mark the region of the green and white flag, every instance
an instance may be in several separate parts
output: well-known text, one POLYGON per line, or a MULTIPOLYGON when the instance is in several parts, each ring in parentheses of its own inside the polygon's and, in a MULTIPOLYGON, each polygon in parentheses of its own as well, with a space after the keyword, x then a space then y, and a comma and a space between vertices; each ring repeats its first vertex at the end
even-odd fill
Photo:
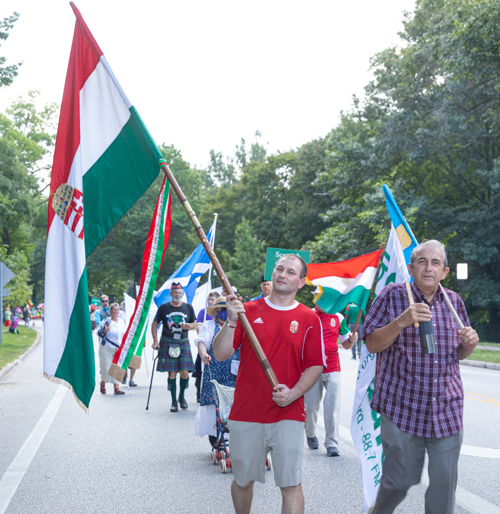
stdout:
MULTIPOLYGON (((368 352, 364 344, 360 358, 351 424, 351 434, 360 460, 363 484, 364 499, 363 512, 372 505, 376 498, 382 474, 383 452, 380 431, 380 415, 372 409, 370 403, 374 392, 376 364, 376 355, 368 352)), ((391 283, 399 283, 411 280, 407 266, 410 261, 411 253, 417 242, 388 187, 384 185, 383 189, 386 196, 386 201, 391 220, 391 230, 388 242, 382 258, 382 262, 375 290, 375 298, 385 286, 391 283)))
POLYGON ((49 379, 66 385, 72 390, 80 406, 87 410, 95 385, 95 368, 90 319, 86 266, 86 259, 113 227, 141 196, 158 176, 162 156, 135 109, 131 104, 116 79, 107 61, 76 7, 71 5, 77 18, 62 103, 51 178, 46 259, 45 294, 44 375, 49 379))

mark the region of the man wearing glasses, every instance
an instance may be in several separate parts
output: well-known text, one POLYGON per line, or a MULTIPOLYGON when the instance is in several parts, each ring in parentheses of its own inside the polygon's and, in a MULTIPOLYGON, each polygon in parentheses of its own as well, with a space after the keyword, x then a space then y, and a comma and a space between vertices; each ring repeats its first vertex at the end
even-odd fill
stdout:
POLYGON ((100 309, 97 310, 95 314, 95 320, 98 326, 100 322, 104 320, 110 316, 109 311, 109 297, 106 295, 102 295, 101 298, 101 305, 100 309))

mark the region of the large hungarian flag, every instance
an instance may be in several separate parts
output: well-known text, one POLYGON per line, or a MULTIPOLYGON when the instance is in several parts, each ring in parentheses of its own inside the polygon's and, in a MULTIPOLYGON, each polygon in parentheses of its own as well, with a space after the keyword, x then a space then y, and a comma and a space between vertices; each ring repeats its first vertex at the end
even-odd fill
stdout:
POLYGON ((150 186, 159 173, 159 161, 162 156, 136 111, 127 98, 77 8, 71 5, 77 18, 61 108, 52 172, 48 216, 45 289, 44 375, 51 380, 62 383, 72 389, 79 404, 87 410, 95 385, 95 369, 89 309, 86 264, 86 259, 104 237, 150 186))
POLYGON ((308 264, 307 284, 319 286, 320 291, 315 297, 314 302, 327 313, 334 314, 341 311, 350 303, 354 303, 362 309, 366 306, 371 288, 374 282, 382 250, 343 261, 315 264, 308 264))

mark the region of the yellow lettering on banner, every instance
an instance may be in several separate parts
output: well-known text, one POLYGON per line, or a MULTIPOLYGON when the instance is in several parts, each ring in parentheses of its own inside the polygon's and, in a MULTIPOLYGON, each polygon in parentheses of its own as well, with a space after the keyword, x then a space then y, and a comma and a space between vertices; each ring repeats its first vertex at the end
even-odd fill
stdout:
POLYGON ((402 224, 395 228, 402 246, 403 250, 410 246, 412 242, 411 238, 407 232, 403 224, 402 224))

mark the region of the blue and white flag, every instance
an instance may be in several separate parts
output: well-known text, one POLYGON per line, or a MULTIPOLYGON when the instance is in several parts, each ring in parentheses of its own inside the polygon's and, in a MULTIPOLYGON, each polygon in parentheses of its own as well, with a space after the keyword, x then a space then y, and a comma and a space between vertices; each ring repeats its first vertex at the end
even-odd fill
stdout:
MULTIPOLYGON (((376 354, 369 353, 364 344, 359 364, 351 424, 351 434, 360 460, 363 484, 364 499, 363 512, 372 505, 376 498, 382 473, 383 453, 380 432, 380 415, 371 409, 370 403, 374 392, 376 363, 376 354)), ((413 280, 409 273, 407 266, 410 262, 411 251, 418 244, 391 192, 385 184, 383 190, 385 194, 387 207, 391 218, 391 230, 388 242, 383 257, 375 291, 376 297, 386 285, 392 283, 400 283, 413 280)))
MULTIPOLYGON (((190 256, 170 277, 162 286, 154 297, 154 301, 158 307, 163 304, 171 301, 170 289, 172 282, 178 282, 183 286, 184 292, 184 296, 183 300, 191 304, 194 298, 201 276, 209 270, 210 264, 210 260, 201 242, 190 256)), ((213 248, 213 242, 215 237, 216 223, 215 219, 207 235, 207 238, 213 248)))

